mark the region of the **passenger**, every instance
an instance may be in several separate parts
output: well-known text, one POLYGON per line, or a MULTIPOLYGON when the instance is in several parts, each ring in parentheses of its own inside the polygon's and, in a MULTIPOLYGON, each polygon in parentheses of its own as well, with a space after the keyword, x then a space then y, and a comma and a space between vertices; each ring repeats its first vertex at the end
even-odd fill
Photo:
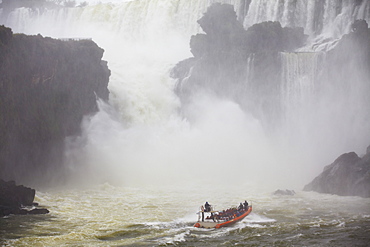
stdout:
POLYGON ((238 208, 238 210, 243 210, 244 207, 242 203, 241 202, 238 208))
POLYGON ((248 203, 245 199, 244 205, 244 209, 247 210, 248 208, 248 203))
POLYGON ((205 204, 205 212, 210 212, 211 210, 211 206, 207 201, 205 204))
POLYGON ((201 210, 202 218, 202 222, 204 222, 204 207, 205 206, 201 205, 201 210))

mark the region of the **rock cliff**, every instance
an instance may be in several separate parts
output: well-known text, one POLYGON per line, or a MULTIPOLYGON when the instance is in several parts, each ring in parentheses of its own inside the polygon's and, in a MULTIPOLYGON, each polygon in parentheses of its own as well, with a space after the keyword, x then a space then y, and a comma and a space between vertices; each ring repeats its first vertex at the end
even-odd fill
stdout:
POLYGON ((367 149, 367 154, 361 158, 354 152, 347 153, 340 156, 331 164, 325 167, 323 172, 310 183, 304 187, 304 191, 315 191, 321 193, 325 193, 334 194, 342 196, 353 196, 370 197, 370 145, 367 149))
POLYGON ((92 40, 69 40, 63 41, 40 36, 29 36, 22 34, 15 34, 8 28, 0 25, 0 171, 0 178, 7 180, 13 180, 23 184, 38 184, 47 182, 62 169, 65 137, 78 134, 83 116, 97 112, 97 97, 108 101, 109 93, 107 88, 110 72, 106 62, 102 61, 103 49, 99 48, 92 40))
MULTIPOLYGON (((334 48, 327 53, 327 65, 326 76, 331 78, 336 85, 343 88, 342 90, 348 90, 350 84, 356 85, 363 84, 367 86, 363 89, 366 93, 370 91, 370 29, 365 20, 356 20, 352 25, 352 32, 343 36, 334 48)), ((340 195, 370 197, 370 145, 367 149, 367 154, 361 158, 354 152, 344 154, 339 157, 330 165, 325 167, 324 171, 309 184, 304 187, 304 190, 335 194, 340 195)), ((369 119, 370 107, 370 97, 365 94, 364 97, 357 100, 367 102, 367 108, 365 112, 365 118, 369 119)), ((337 95, 347 95, 345 93, 337 95)), ((342 114, 348 114, 346 111, 342 114)))
MULTIPOLYGON (((258 100, 261 107, 267 108, 277 106, 277 102, 271 101, 277 93, 281 74, 281 61, 279 51, 291 51, 303 45, 307 37, 303 32, 303 28, 282 28, 279 22, 266 22, 255 24, 246 31, 238 20, 232 5, 216 3, 209 7, 204 15, 198 22, 205 34, 197 34, 191 37, 190 46, 193 57, 178 63, 172 71, 172 77, 178 79, 177 93, 185 106, 191 97, 201 90, 213 93, 221 97, 231 98, 237 102, 244 108, 248 108, 251 95, 262 95, 258 100), (246 84, 248 75, 255 85, 250 84, 247 89, 246 84), (249 73, 248 68, 252 65, 254 73, 249 73), (266 92, 260 94, 258 90, 266 92), (265 90, 268 86, 269 90, 265 90)), ((256 107, 247 110, 255 111, 256 107)))
POLYGON ((16 185, 14 181, 6 182, 0 179, 0 217, 5 216, 11 214, 45 214, 50 212, 44 208, 37 208, 38 204, 33 202, 35 197, 35 190, 21 185, 16 185))

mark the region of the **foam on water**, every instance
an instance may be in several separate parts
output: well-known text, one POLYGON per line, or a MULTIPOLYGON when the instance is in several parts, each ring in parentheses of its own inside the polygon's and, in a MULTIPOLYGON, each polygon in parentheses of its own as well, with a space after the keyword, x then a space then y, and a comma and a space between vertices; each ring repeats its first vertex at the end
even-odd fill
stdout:
MULTIPOLYGON (((217 187, 216 191, 211 189, 199 190, 188 188, 179 188, 161 187, 152 188, 116 187, 109 184, 102 185, 80 190, 64 190, 44 192, 37 192, 36 201, 50 210, 50 214, 45 216, 26 216, 22 218, 14 215, 2 220, 6 222, 6 229, 0 228, 1 233, 7 244, 12 246, 17 245, 41 244, 49 246, 62 245, 68 243, 99 246, 116 245, 143 244, 154 246, 167 243, 182 243, 186 246, 194 246, 194 241, 207 242, 217 245, 229 241, 251 241, 257 237, 260 244, 264 243, 268 245, 277 240, 287 244, 291 241, 298 241, 302 244, 310 242, 320 243, 316 233, 328 239, 337 238, 345 232, 356 234, 361 234, 357 226, 369 225, 369 199, 353 197, 342 197, 299 192, 295 196, 287 197, 272 196, 270 193, 244 192, 243 188, 229 187, 217 187), (253 212, 242 221, 230 227, 213 230, 193 228, 193 224, 197 219, 198 205, 204 203, 205 198, 220 209, 238 205, 244 198, 253 201, 253 212), (22 221, 23 228, 18 232, 11 225, 19 225, 18 219, 22 221), (303 234, 304 238, 296 235, 303 234)), ((366 227, 362 229, 366 232, 366 227)))

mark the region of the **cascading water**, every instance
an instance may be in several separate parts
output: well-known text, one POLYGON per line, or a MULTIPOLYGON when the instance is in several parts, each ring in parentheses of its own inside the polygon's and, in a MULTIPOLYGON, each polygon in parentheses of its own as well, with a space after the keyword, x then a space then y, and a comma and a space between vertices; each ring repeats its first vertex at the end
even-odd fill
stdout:
MULTIPOLYGON (((281 105, 284 110, 284 123, 276 131, 280 136, 266 134, 260 122, 234 102, 199 93, 188 107, 190 119, 183 119, 178 110, 181 106, 174 92, 175 81, 169 78, 169 70, 179 61, 190 56, 188 44, 191 35, 201 31, 196 22, 213 2, 232 3, 246 27, 263 20, 280 20, 283 26, 303 26, 313 42, 320 46, 325 37, 337 38, 346 33, 352 20, 362 17, 369 22, 369 2, 344 0, 310 1, 228 0, 96 0, 83 7, 34 10, 23 8, 15 10, 8 15, 0 11, 0 23, 10 27, 16 32, 63 38, 76 37, 91 38, 106 50, 104 56, 112 73, 109 86, 111 92, 109 105, 99 100, 100 112, 83 120, 83 135, 67 139, 68 168, 79 184, 84 179, 100 185, 79 189, 37 192, 36 200, 50 210, 50 219, 33 216, 1 218, 7 224, 0 224, 0 245, 9 246, 43 245, 48 246, 75 245, 105 246, 110 245, 135 245, 156 246, 160 245, 211 246, 247 244, 259 246, 284 245, 310 245, 365 246, 369 239, 369 199, 298 192, 294 197, 271 196, 271 191, 285 186, 299 190, 339 154, 356 149, 360 154, 370 138, 369 131, 363 116, 368 89, 361 76, 355 79, 344 89, 337 90, 338 85, 328 79, 318 81, 325 58, 324 53, 312 53, 312 47, 306 47, 311 53, 281 53, 283 75, 280 84, 281 105), (230 228, 213 231, 194 231, 192 227, 198 205, 208 199, 220 209, 235 206, 244 199, 252 200, 254 212, 242 222, 230 228), (315 14, 316 3, 325 6, 318 18, 315 14), (342 137, 354 138, 343 145, 342 137), (340 115, 343 110, 349 115, 340 115), (111 184, 124 185, 115 187, 111 184)), ((255 58, 253 54, 248 58, 246 85, 252 85, 255 58)))
MULTIPOLYGON (((314 122, 318 120, 315 114, 315 110, 318 106, 320 86, 319 75, 323 65, 324 53, 305 52, 307 53, 281 53, 282 65, 281 98, 281 106, 283 114, 283 134, 289 139, 294 139, 299 135, 301 143, 307 141, 308 137, 312 136, 312 133, 314 122)), ((308 143, 304 143, 307 151, 308 143)))
MULTIPOLYGON (((175 81, 169 78, 169 70, 180 60, 190 56, 188 45, 190 35, 200 30, 196 22, 209 5, 215 1, 174 1, 153 0, 149 1, 129 1, 100 4, 83 7, 36 11, 25 9, 17 9, 8 15, 3 22, 17 32, 32 34, 40 33, 45 36, 60 38, 77 37, 90 37, 105 49, 105 57, 112 72, 109 87, 111 93, 110 102, 114 107, 119 120, 110 119, 106 112, 102 111, 85 123, 83 138, 77 138, 82 147, 68 151, 69 166, 73 173, 80 170, 90 170, 102 180, 139 184, 158 179, 152 176, 165 177, 164 182, 177 173, 176 169, 184 170, 182 174, 198 173, 188 163, 202 163, 203 161, 186 161, 192 148, 180 138, 188 132, 188 125, 176 114, 179 103, 173 91, 175 81), (176 158, 179 152, 184 153, 176 158), (171 142, 176 144, 168 147, 171 142)), ((208 143, 204 143, 199 148, 206 152, 208 143)), ((219 1, 238 5, 240 1, 219 1)), ((76 143, 68 143, 68 146, 76 148, 76 143)), ((214 163, 211 157, 210 163, 214 163)))
MULTIPOLYGON (((291 109, 286 109, 284 112, 288 121, 293 119, 288 115, 292 115, 296 116, 299 111, 302 111, 303 107, 310 107, 314 104, 316 95, 315 92, 319 88, 318 81, 318 77, 317 77, 320 66, 320 57, 323 55, 319 53, 281 53, 283 66, 281 91, 283 107, 288 107, 291 109)), ((293 124, 293 126, 302 126, 302 124, 293 124)), ((300 119, 304 116, 299 116, 298 119, 300 119)))
MULTIPOLYGON (((254 23, 267 20, 279 20, 283 26, 304 26, 307 33, 314 37, 318 34, 325 35, 334 30, 343 34, 348 28, 351 21, 358 17, 369 18, 368 11, 369 5, 366 0, 357 5, 344 1, 341 6, 332 1, 325 1, 322 15, 319 19, 315 14, 317 10, 316 1, 301 2, 256 0, 249 3, 235 0, 211 1, 135 0, 137 1, 118 1, 87 5, 83 7, 34 10, 23 8, 15 10, 8 15, 3 15, 0 20, 14 31, 60 38, 73 37, 90 37, 105 49, 105 57, 112 72, 109 87, 111 92, 110 103, 114 108, 109 115, 104 109, 84 122, 84 135, 78 139, 80 149, 69 150, 69 167, 74 172, 80 169, 85 170, 87 163, 90 170, 104 181, 137 181, 141 183, 150 179, 155 171, 167 180, 179 171, 190 176, 199 165, 208 168, 213 166, 220 167, 229 162, 222 157, 238 156, 235 146, 244 146, 249 148, 248 154, 233 162, 235 166, 253 169, 249 164, 258 164, 261 173, 265 175, 278 170, 282 173, 286 170, 296 169, 296 158, 282 158, 281 163, 290 164, 283 167, 276 166, 272 160, 261 159, 259 153, 284 153, 279 147, 272 147, 262 130, 250 126, 249 120, 254 127, 258 122, 239 110, 237 106, 230 102, 223 102, 216 113, 213 109, 218 100, 201 97, 193 105, 195 122, 190 125, 178 115, 179 101, 173 91, 175 83, 168 75, 174 64, 190 55, 188 45, 190 35, 201 31, 196 22, 212 2, 220 2, 234 4, 237 13, 242 13, 241 8, 248 9, 244 18, 244 26, 248 27, 254 23), (230 129, 235 129, 232 124, 245 126, 244 134, 245 140, 237 140, 238 133, 229 134, 230 129), (223 115, 238 119, 234 122, 222 123, 216 128, 209 127, 223 115), (214 146, 212 139, 219 140, 229 135, 236 138, 219 146, 214 146), (313 21, 319 22, 323 28, 318 30, 313 21), (193 147, 186 142, 199 142, 193 147), (203 132, 203 137, 197 136, 198 131, 203 132), (212 157, 217 153, 221 157, 212 157), (213 114, 206 114, 210 110, 213 114), (333 15, 334 8, 337 14, 333 15)), ((307 109, 307 102, 314 101, 312 91, 315 87, 316 65, 307 62, 320 56, 308 53, 296 54, 282 54, 283 61, 282 104, 291 127, 281 127, 286 130, 296 128, 298 132, 290 132, 291 139, 302 139, 301 130, 307 126, 308 115, 313 109, 307 109)), ((322 164, 328 162, 340 151, 336 150, 324 160, 314 160, 317 169, 313 169, 310 162, 301 165, 302 169, 310 170, 311 177, 320 172, 322 164)), ((252 56, 248 70, 253 68, 252 56)), ((315 140, 311 140, 306 142, 308 146, 315 140)), ((77 147, 74 142, 68 146, 77 147)), ((340 152, 347 148, 351 147, 341 147, 340 152)), ((323 156, 314 152, 314 156, 323 156)))
POLYGON ((366 1, 357 1, 347 0, 339 1, 335 0, 315 1, 292 1, 286 0, 282 1, 266 0, 255 0, 250 2, 249 9, 244 19, 244 27, 247 28, 253 24, 265 21, 279 21, 282 26, 295 27, 302 27, 305 29, 305 33, 311 36, 323 35, 327 38, 339 38, 345 33, 349 32, 351 23, 357 19, 364 19, 369 21, 370 17, 370 2, 366 1))
MULTIPOLYGON (((289 147, 301 147, 297 150, 302 150, 308 154, 321 153, 313 147, 318 143, 317 148, 334 157, 336 152, 344 152, 348 149, 363 153, 361 146, 366 146, 369 138, 368 129, 362 127, 367 124, 367 117, 358 117, 367 115, 368 101, 363 100, 365 93, 359 91, 367 92, 368 88, 367 84, 368 78, 363 78, 355 83, 356 79, 352 78, 345 88, 352 88, 347 91, 340 89, 339 82, 333 80, 329 77, 323 78, 321 74, 327 65, 325 53, 336 45, 339 38, 351 31, 351 24, 357 19, 363 19, 369 22, 370 18, 370 1, 337 1, 333 0, 321 1, 279 1, 257 0, 251 2, 244 18, 244 27, 247 28, 256 23, 264 21, 279 21, 283 26, 292 27, 304 27, 305 33, 310 36, 305 47, 300 49, 295 53, 281 53, 282 77, 280 94, 283 124, 277 133, 283 135, 286 142, 295 143, 289 147), (357 121, 342 120, 343 112, 357 113, 351 116, 357 121), (359 145, 353 142, 354 129, 362 129, 356 134, 359 145), (335 151, 330 146, 336 146, 335 151), (352 143, 350 149, 348 143, 352 143)), ((312 160, 312 163, 330 163, 329 157, 322 160, 312 160)), ((357 74, 357 70, 355 67, 352 73, 357 74)))

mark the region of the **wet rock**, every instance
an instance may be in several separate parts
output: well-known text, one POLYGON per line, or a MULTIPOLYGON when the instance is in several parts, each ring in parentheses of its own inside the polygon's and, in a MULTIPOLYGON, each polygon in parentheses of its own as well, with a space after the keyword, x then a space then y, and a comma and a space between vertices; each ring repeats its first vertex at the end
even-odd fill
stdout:
POLYGON ((292 51, 297 48, 303 46, 308 36, 304 34, 303 28, 296 28, 282 27, 280 23, 278 22, 267 21, 253 25, 246 32, 246 43, 251 53, 271 51, 279 52, 280 51, 292 51))
POLYGON ((323 172, 310 183, 304 187, 304 191, 315 191, 321 193, 325 193, 334 194, 342 196, 353 196, 370 197, 370 153, 368 147, 367 154, 361 158, 354 152, 347 153, 340 156, 331 164, 325 167, 323 172))
POLYGON ((303 45, 308 37, 304 33, 303 28, 298 28, 282 27, 280 23, 269 21, 256 24, 245 30, 242 24, 237 20, 237 16, 233 6, 229 4, 214 3, 208 8, 206 13, 198 21, 198 22, 205 34, 197 34, 191 37, 190 47, 194 57, 199 58, 206 55, 223 58, 227 53, 241 53, 245 56, 247 54, 270 51, 291 51, 303 45))
POLYGON ((286 51, 291 51, 303 45, 307 37, 304 33, 302 28, 283 28, 279 22, 265 22, 256 24, 245 30, 238 19, 233 6, 229 4, 213 3, 198 21, 204 33, 193 35, 190 41, 190 47, 193 57, 178 63, 172 71, 171 76, 178 80, 176 91, 184 107, 192 100, 192 96, 204 91, 222 98, 231 98, 243 108, 249 108, 251 100, 259 106, 249 109, 253 115, 258 116, 260 111, 278 112, 279 103, 275 101, 279 92, 277 81, 281 81, 281 57, 279 52, 286 51), (258 99, 254 99, 255 95, 259 95, 258 99), (254 73, 248 73, 250 68, 254 73), (247 77, 249 82, 245 83, 247 77))
POLYGON ((69 39, 61 40, 35 35, 13 34, 9 28, 0 25, 0 162, 0 178, 6 180, 15 180, 20 183, 41 186, 46 186, 51 183, 56 183, 54 174, 60 174, 58 178, 62 184, 65 170, 63 169, 65 142, 66 137, 78 135, 81 133, 81 125, 83 117, 98 112, 97 98, 107 101, 109 97, 108 84, 110 73, 106 62, 102 60, 104 50, 98 47, 96 43, 89 39, 69 39))
POLYGON ((4 180, 0 180, 0 205, 5 206, 18 206, 18 207, 22 205, 25 206, 31 206, 33 202, 35 195, 35 190, 24 186, 22 185, 17 186, 14 181, 5 182, 4 180))
POLYGON ((30 210, 26 213, 29 214, 45 214, 49 213, 49 210, 44 208, 37 208, 30 210))
POLYGON ((17 214, 21 215, 28 214, 45 214, 50 212, 44 208, 34 208, 39 205, 33 202, 35 195, 35 190, 21 185, 16 185, 14 181, 6 182, 0 179, 0 217, 12 214, 17 214), (29 210, 27 206, 32 206, 29 210))
POLYGON ((368 28, 368 25, 366 21, 362 19, 358 19, 360 20, 356 20, 352 23, 351 27, 353 32, 364 32, 364 31, 366 32, 368 28))

